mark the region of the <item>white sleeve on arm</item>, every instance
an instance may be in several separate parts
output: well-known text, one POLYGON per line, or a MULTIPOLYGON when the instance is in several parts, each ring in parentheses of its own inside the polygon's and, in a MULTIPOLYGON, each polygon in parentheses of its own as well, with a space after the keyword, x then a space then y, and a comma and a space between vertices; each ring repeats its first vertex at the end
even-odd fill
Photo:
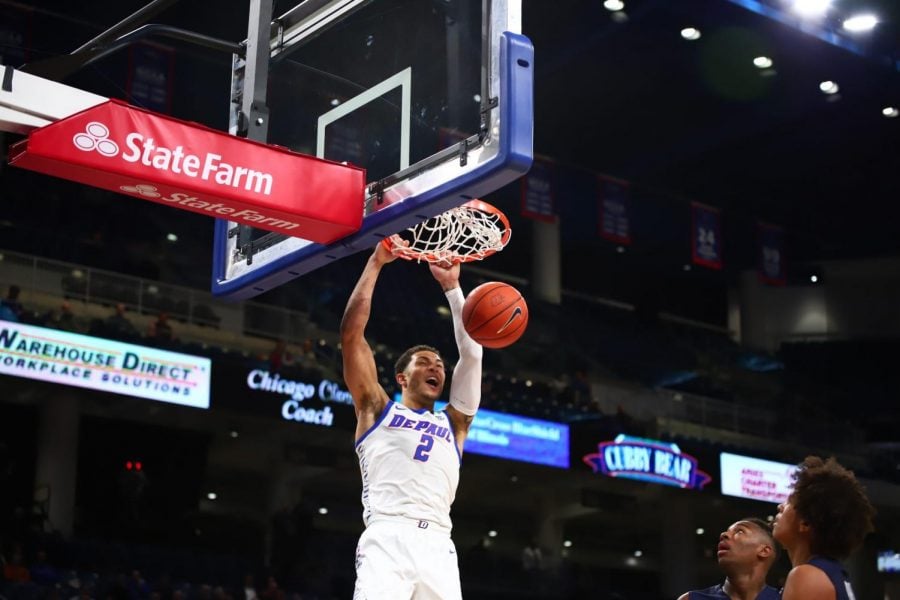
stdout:
POLYGON ((474 416, 479 408, 481 396, 482 374, 482 362, 483 348, 468 335, 462 323, 462 310, 465 300, 462 290, 458 287, 446 292, 453 320, 453 327, 459 355, 459 360, 454 368, 451 386, 449 403, 458 411, 468 416, 474 416))

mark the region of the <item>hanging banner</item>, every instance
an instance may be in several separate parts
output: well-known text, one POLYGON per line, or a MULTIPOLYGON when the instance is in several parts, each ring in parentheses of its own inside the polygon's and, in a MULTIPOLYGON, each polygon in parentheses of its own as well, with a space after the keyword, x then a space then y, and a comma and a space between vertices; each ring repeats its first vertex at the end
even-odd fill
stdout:
POLYGON ((695 264, 713 269, 721 269, 723 265, 720 219, 720 214, 718 209, 699 203, 691 202, 692 216, 691 236, 692 260, 695 264))
POLYGON ((327 244, 360 230, 366 171, 352 166, 344 165, 249 140, 111 100, 35 130, 9 150, 12 165, 217 218, 327 244))
POLYGON ((144 43, 131 46, 129 50, 129 67, 126 85, 126 91, 131 103, 156 112, 170 114, 171 110, 174 74, 174 51, 166 47, 144 43))
POLYGON ((598 176, 598 195, 599 233, 601 237, 619 244, 627 245, 631 244, 630 225, 630 218, 628 209, 629 193, 629 184, 624 181, 606 177, 598 176))
POLYGON ((781 227, 765 223, 758 222, 758 267, 759 279, 763 282, 771 285, 782 286, 786 285, 787 279, 784 251, 784 231, 781 227))
POLYGON ((521 214, 525 217, 546 222, 556 222, 557 216, 555 204, 553 180, 554 170, 553 163, 548 161, 535 159, 531 168, 526 176, 522 178, 521 214))

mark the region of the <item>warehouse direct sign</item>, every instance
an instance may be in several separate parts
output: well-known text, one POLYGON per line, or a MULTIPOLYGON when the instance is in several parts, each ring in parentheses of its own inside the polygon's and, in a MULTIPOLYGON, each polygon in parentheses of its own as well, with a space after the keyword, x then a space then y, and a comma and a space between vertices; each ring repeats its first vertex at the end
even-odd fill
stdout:
POLYGON ((209 407, 211 364, 210 359, 57 330, 4 321, 0 321, 0 374, 102 391, 205 409, 209 407))

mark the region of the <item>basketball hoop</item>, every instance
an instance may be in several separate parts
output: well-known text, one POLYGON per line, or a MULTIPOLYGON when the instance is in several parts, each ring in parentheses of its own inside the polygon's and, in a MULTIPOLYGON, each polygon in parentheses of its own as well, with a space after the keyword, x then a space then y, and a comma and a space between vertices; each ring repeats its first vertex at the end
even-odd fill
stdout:
POLYGON ((507 217, 493 205, 480 200, 473 200, 420 223, 382 241, 386 248, 400 258, 432 263, 460 263, 481 260, 503 249, 510 239, 511 231, 507 217), (396 243, 396 238, 402 241, 403 245, 396 243))

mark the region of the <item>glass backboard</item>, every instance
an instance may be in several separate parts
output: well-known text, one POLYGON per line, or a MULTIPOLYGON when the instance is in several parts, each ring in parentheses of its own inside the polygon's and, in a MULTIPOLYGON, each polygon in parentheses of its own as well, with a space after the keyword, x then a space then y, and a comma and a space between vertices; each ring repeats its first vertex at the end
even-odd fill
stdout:
MULTIPOLYGON (((533 47, 521 33, 521 0, 307 0, 273 21, 266 89, 267 142, 306 154, 365 168, 367 177, 361 230, 328 246, 223 220, 216 223, 212 292, 219 296, 237 299, 252 297, 338 259, 373 246, 383 238, 511 182, 529 170, 532 159, 533 104, 533 47)), ((237 124, 245 65, 235 58, 231 122, 237 124)))

